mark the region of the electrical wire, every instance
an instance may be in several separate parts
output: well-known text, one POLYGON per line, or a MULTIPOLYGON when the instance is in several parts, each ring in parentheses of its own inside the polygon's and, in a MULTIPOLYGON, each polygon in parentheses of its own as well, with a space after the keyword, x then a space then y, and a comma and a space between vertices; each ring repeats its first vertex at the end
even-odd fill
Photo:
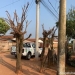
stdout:
POLYGON ((16 0, 18 1, 15 1, 2 7, 0 7, 0 9, 4 8, 15 3, 19 2, 21 0, 16 0))
POLYGON ((49 4, 50 4, 57 14, 59 13, 55 10, 55 8, 54 7, 50 1, 51 0, 48 0, 49 4))
POLYGON ((51 14, 57 19, 58 19, 58 18, 49 7, 47 3, 46 5, 46 2, 43 0, 41 0, 41 2, 43 5, 50 13, 51 14))
POLYGON ((50 8, 47 3, 43 0, 42 0, 43 2, 42 3, 45 7, 50 13, 51 14, 56 18, 57 18, 57 17, 50 8))
POLYGON ((28 13, 31 9, 33 5, 34 1, 33 3, 34 0, 32 0, 28 8, 27 15, 28 13))

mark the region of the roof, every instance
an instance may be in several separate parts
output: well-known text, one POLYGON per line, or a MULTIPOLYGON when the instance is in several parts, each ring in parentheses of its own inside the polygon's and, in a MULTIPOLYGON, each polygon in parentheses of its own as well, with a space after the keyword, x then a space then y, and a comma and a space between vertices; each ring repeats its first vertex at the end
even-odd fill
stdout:
MULTIPOLYGON (((30 39, 27 39, 27 41, 36 42, 36 39, 32 38, 28 38, 30 39)), ((38 41, 39 43, 43 43, 43 41, 39 39, 38 41)))
POLYGON ((14 38, 13 35, 3 35, 5 36, 0 36, 0 40, 10 40, 14 38))
MULTIPOLYGON (((23 41, 26 42, 35 42, 37 40, 33 38, 29 38, 29 39, 23 41)), ((38 41, 39 43, 43 43, 43 41, 39 39, 38 41)), ((15 38, 11 39, 14 41, 17 39, 15 38)))
POLYGON ((53 41, 54 43, 58 43, 58 39, 54 39, 53 41))
POLYGON ((33 38, 30 38, 26 40, 29 40, 27 41, 35 42, 37 40, 33 38))

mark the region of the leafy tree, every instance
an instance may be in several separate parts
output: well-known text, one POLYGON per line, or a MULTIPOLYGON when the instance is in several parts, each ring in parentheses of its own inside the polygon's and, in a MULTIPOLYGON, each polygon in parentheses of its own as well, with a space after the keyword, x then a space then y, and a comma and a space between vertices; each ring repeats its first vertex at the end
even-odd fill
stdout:
POLYGON ((0 34, 5 34, 10 28, 10 27, 3 18, 0 18, 0 34))
POLYGON ((67 22, 66 26, 67 24, 67 29, 66 30, 67 32, 67 36, 71 38, 75 38, 75 8, 72 7, 69 11, 67 15, 67 22))
MULTIPOLYGON (((66 22, 66 33, 67 37, 69 40, 73 38, 75 38, 75 8, 73 7, 71 7, 71 10, 70 8, 66 16, 67 17, 66 22)), ((59 27, 59 22, 56 22, 56 26, 59 27)))

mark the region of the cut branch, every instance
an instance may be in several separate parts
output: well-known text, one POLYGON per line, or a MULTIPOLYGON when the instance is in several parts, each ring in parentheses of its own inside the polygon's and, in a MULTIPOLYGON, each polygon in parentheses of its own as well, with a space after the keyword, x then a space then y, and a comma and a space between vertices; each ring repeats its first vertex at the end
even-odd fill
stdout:
POLYGON ((25 32, 26 32, 28 26, 31 22, 30 20, 29 24, 27 19, 26 23, 25 32))
POLYGON ((31 37, 32 34, 28 34, 30 35, 24 40, 26 40, 31 37))

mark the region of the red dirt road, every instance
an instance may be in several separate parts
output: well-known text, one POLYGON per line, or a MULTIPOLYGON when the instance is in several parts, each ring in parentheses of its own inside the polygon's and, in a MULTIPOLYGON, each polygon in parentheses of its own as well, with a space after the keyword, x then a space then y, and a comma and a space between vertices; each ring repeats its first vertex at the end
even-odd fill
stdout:
MULTIPOLYGON (((33 57, 31 60, 27 60, 23 58, 22 61, 23 74, 21 75, 56 75, 56 71, 51 69, 45 69, 43 73, 41 73, 39 72, 40 66, 39 68, 40 64, 40 61, 39 60, 35 60, 33 57)), ((16 67, 16 58, 8 52, 4 53, 0 53, 0 75, 18 75, 15 73, 16 67)))

